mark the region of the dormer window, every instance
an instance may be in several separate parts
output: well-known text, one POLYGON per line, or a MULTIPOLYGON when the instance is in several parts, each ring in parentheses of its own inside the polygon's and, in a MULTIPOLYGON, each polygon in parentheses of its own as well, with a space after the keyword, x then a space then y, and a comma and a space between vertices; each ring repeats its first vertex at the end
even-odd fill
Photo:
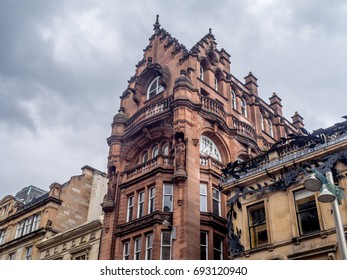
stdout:
POLYGON ((204 78, 204 70, 203 66, 200 65, 200 78, 203 82, 204 78))
POLYGON ((260 113, 260 123, 262 131, 264 131, 264 118, 262 113, 260 113))
POLYGON ((241 100, 241 112, 243 116, 247 117, 247 107, 246 102, 242 97, 241 100))
POLYGON ((157 155, 158 157, 159 149, 157 144, 154 148, 153 146, 152 153, 152 158, 155 158, 157 155))
POLYGON ((169 144, 167 143, 165 143, 162 147, 163 154, 166 156, 170 155, 169 154, 169 144))
POLYGON ((142 158, 142 162, 144 163, 148 161, 148 151, 147 151, 143 154, 142 158))
POLYGON ((163 90, 164 92, 164 88, 160 83, 160 77, 158 76, 151 82, 148 88, 147 95, 147 99, 149 99, 162 92, 163 90))
POLYGON ((214 87, 217 92, 218 90, 218 80, 216 76, 214 78, 214 87))
POLYGON ((232 89, 231 93, 232 103, 232 107, 235 111, 237 109, 236 96, 235 90, 234 92, 232 89))
POLYGON ((274 137, 273 126, 272 122, 269 118, 268 122, 269 134, 272 136, 270 137, 274 137))

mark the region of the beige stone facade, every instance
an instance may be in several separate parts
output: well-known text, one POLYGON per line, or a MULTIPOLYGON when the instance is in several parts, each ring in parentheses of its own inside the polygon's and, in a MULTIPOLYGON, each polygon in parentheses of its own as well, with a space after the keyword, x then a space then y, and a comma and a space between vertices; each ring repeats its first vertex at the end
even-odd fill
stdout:
MULTIPOLYGON (((316 260, 341 259, 341 248, 336 235, 336 226, 334 220, 334 206, 330 203, 323 203, 318 200, 320 192, 309 192, 304 187, 305 180, 314 172, 325 176, 326 172, 332 171, 335 185, 345 189, 347 185, 347 121, 326 129, 321 129, 305 136, 291 136, 278 142, 267 152, 255 158, 236 164, 230 164, 225 171, 225 181, 222 185, 223 190, 229 197, 229 229, 230 259, 249 259, 253 260, 266 259, 307 259, 316 260)), ((345 229, 347 224, 347 202, 345 197, 340 197, 338 209, 345 229)))
POLYGON ((218 188, 221 171, 227 163, 243 160, 257 156, 263 149, 268 149, 280 138, 292 133, 299 133, 303 123, 299 114, 294 115, 292 123, 283 117, 281 100, 275 92, 270 98, 269 104, 259 97, 256 77, 250 72, 245 78, 245 82, 241 82, 230 71, 230 56, 223 48, 219 49, 211 31, 189 50, 165 30, 161 28, 158 19, 154 25, 154 31, 145 50, 143 58, 136 66, 136 73, 129 81, 128 87, 121 96, 120 109, 113 119, 111 135, 108 139, 109 149, 108 166, 109 188, 102 206, 105 214, 100 255, 101 259, 228 259, 227 238, 227 212, 226 197, 218 188))
MULTIPOLYGON (((98 187, 101 192, 107 188, 107 179, 105 174, 88 166, 82 167, 82 174, 77 176, 73 176, 69 181, 62 185, 55 183, 51 184, 48 192, 41 191, 37 196, 32 197, 28 200, 28 194, 38 188, 32 187, 26 188, 15 196, 7 196, 0 201, 0 210, 3 214, 0 219, 0 230, 1 234, 0 245, 0 259, 4 260, 9 259, 40 259, 40 251, 37 245, 44 240, 60 233, 68 231, 81 225, 87 222, 88 214, 92 217, 100 216, 100 208, 90 210, 90 201, 93 200, 93 189, 98 187)), ((96 232, 92 239, 88 234, 93 235, 92 231, 89 228, 85 233, 85 239, 93 242, 99 238, 96 232)), ((95 230, 101 227, 100 221, 98 224, 91 226, 95 230)), ((54 246, 53 251, 61 250, 59 246, 54 246)), ((98 258, 93 252, 95 258, 98 258)))

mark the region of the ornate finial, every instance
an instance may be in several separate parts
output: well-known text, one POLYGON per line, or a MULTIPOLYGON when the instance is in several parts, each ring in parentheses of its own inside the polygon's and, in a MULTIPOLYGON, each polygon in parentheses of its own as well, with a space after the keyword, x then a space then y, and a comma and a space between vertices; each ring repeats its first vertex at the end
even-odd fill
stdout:
POLYGON ((209 28, 209 34, 212 35, 212 28, 209 28))
POLYGON ((159 15, 156 15, 156 21, 154 25, 153 24, 154 28, 153 30, 156 32, 158 32, 160 29, 159 19, 159 15))

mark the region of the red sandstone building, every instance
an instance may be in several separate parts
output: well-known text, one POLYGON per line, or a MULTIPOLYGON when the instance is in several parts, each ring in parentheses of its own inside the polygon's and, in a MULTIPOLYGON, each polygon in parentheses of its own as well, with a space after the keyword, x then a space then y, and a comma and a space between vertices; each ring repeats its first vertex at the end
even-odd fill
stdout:
POLYGON ((143 58, 136 66, 135 76, 130 78, 128 87, 121 96, 120 109, 113 119, 111 135, 108 139, 109 149, 108 166, 109 188, 102 205, 105 215, 99 259, 228 259, 227 216, 226 197, 218 187, 221 171, 228 162, 242 161, 257 156, 280 138, 292 133, 299 133, 304 121, 297 112, 290 123, 282 114, 281 99, 274 93, 270 98, 269 104, 258 96, 257 78, 250 72, 242 83, 230 71, 230 55, 223 49, 218 49, 214 36, 211 31, 189 50, 165 30, 161 28, 157 17, 154 27, 154 31, 144 52, 143 58))

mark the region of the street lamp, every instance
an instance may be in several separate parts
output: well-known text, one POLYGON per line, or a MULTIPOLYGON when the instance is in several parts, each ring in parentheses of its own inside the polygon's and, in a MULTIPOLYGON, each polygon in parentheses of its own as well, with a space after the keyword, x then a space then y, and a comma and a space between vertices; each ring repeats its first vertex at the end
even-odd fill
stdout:
POLYGON ((342 189, 334 184, 332 172, 328 171, 325 176, 319 172, 314 168, 312 168, 313 173, 311 174, 309 178, 304 181, 304 188, 309 191, 313 192, 320 191, 318 198, 319 201, 323 203, 331 203, 334 219, 338 241, 340 248, 341 258, 346 261, 347 258, 347 252, 346 239, 342 222, 339 210, 338 205, 337 199, 341 199, 343 197, 343 193, 342 189))

